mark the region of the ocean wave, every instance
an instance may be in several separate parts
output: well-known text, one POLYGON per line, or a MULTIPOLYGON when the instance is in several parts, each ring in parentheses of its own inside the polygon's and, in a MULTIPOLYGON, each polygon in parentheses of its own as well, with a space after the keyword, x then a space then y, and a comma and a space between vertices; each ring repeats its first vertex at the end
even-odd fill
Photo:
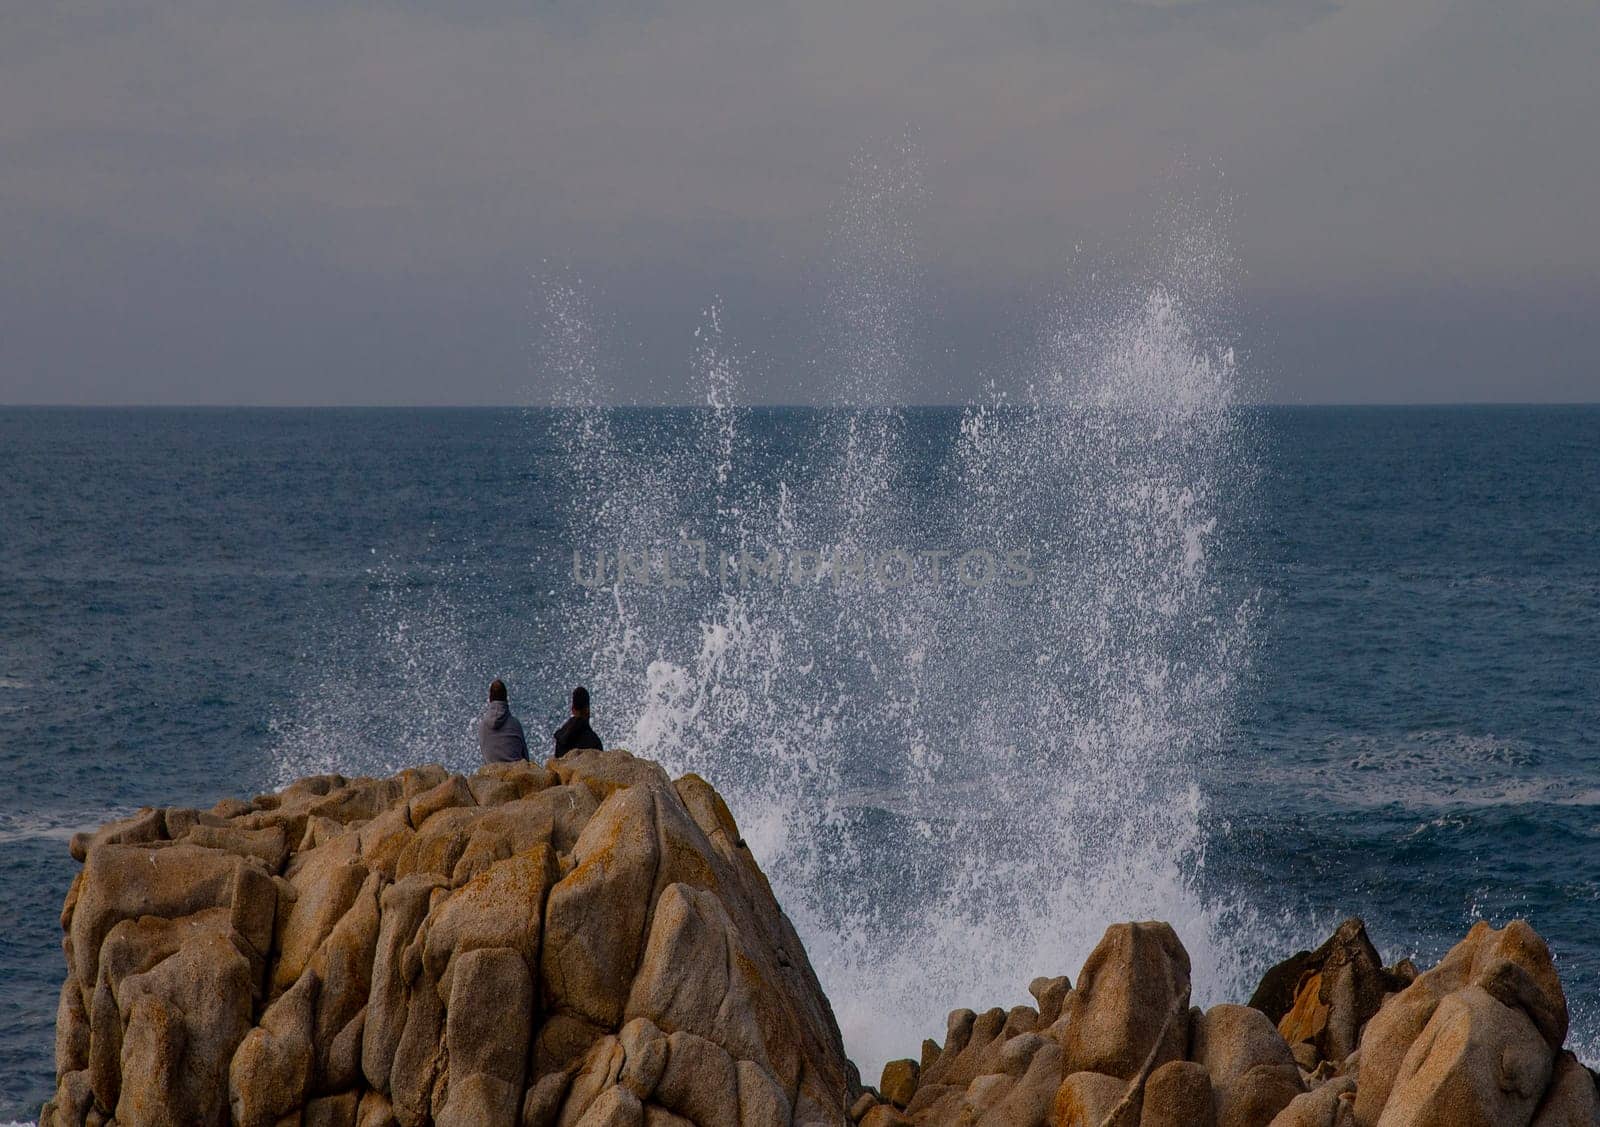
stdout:
POLYGON ((69 841, 78 832, 91 832, 107 822, 128 816, 133 811, 126 809, 115 808, 98 811, 81 811, 58 814, 34 815, 0 811, 0 845, 33 840, 69 841))

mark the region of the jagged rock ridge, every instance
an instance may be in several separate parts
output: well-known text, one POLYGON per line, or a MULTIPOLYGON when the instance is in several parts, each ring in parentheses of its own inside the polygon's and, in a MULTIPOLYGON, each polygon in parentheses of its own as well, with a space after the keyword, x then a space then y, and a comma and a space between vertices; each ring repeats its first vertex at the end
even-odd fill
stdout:
POLYGON ((490 765, 469 778, 424 766, 385 780, 316 776, 247 803, 228 799, 210 810, 152 809, 72 843, 83 865, 62 911, 67 967, 57 1018, 57 1094, 42 1112, 41 1124, 404 1124, 841 1124, 857 1080, 806 954, 720 797, 696 775, 672 781, 655 765, 621 752, 584 752, 550 765, 490 765))
POLYGON ((1270 970, 1247 1005, 1190 1006, 1190 957, 1166 923, 1113 924, 1078 974, 1032 982, 1035 1006, 951 1013, 944 1041, 885 1067, 877 1088, 862 1088, 804 950, 718 794, 696 775, 672 781, 656 765, 616 751, 582 753, 546 766, 496 765, 464 777, 430 765, 387 779, 313 777, 249 802, 226 800, 210 810, 151 809, 72 842, 82 868, 61 914, 67 970, 57 1017, 57 1089, 40 1126, 172 1124, 587 1127, 784 1127, 797 1124, 945 1127, 1563 1127, 1600 1124, 1595 1077, 1566 1050, 1567 1003, 1548 948, 1525 922, 1477 926, 1433 969, 1384 965, 1358 919, 1270 970))

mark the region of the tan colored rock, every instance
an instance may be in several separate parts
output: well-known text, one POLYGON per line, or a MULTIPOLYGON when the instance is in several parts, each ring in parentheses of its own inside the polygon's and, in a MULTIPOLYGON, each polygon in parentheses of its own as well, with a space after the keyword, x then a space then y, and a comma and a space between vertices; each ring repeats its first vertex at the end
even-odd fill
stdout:
POLYGON ((1038 1033, 1025 1032, 1013 1035, 1006 1039, 1000 1047, 997 1062, 999 1072, 1016 1077, 1024 1074, 1031 1065, 1033 1057, 1047 1045, 1053 1043, 1050 1039, 1038 1033))
POLYGON ((1364 1031, 1359 1052, 1355 1109, 1357 1122, 1365 1127, 1375 1124, 1391 1092, 1396 1075, 1406 1054, 1438 1007, 1440 996, 1432 985, 1419 980, 1397 995, 1391 996, 1369 1021, 1364 1031))
POLYGON ((307 1102, 303 1117, 303 1127, 355 1127, 360 1100, 360 1094, 351 1090, 340 1094, 318 1097, 307 1102))
POLYGON ((643 1127, 695 1127, 693 1122, 653 1104, 647 1104, 644 1108, 643 1127))
POLYGON ((644 1101, 651 1097, 665 1069, 668 1050, 667 1036, 647 1018, 637 1017, 627 1023, 618 1034, 624 1057, 617 1081, 644 1101))
POLYGON ((1191 1061, 1177 1060, 1162 1065, 1151 1073, 1145 1084, 1139 1127, 1216 1127, 1216 1117, 1210 1077, 1203 1065, 1191 1061))
POLYGON ((933 1089, 949 1086, 963 1091, 980 1075, 1001 1073, 1000 1056, 1005 1045, 1000 1035, 1006 1024, 1006 1011, 995 1007, 977 1016, 969 1010, 954 1011, 949 1015, 945 1048, 925 1073, 920 1076, 918 1095, 907 1107, 913 1118, 933 1100, 944 1097, 933 1089), (923 1088, 929 1089, 928 1095, 923 1095, 923 1088))
POLYGON ((121 1078, 121 1046, 123 1023, 108 976, 102 974, 93 994, 89 1011, 91 1034, 87 1078, 96 1103, 103 1108, 114 1109, 120 1096, 121 1078))
POLYGON ((238 1045, 250 1027, 251 969, 239 939, 201 930, 185 940, 178 950, 148 970, 124 979, 117 993, 123 1028, 121 1051, 122 1084, 117 1105, 118 1121, 127 1124, 172 1122, 219 1123, 227 1120, 227 1069, 238 1045))
MULTIPOLYGON (((463 778, 431 765, 385 779, 314 776, 245 803, 148 812, 79 841, 84 868, 73 881, 61 913, 69 971, 58 1005, 58 1081, 45 1120, 104 1125, 115 1108, 122 1122, 356 1125, 649 1123, 655 1127, 841 1124, 860 1084, 803 948, 720 797, 696 776, 670 783, 660 768, 617 751, 572 756, 554 772, 526 765, 497 766, 463 778)), ((1037 1033, 1038 1012, 1024 1006, 985 1022, 985 1052, 1000 1072, 963 1087, 978 1110, 1029 1082, 1038 1090, 1055 1046, 1037 1033)))
POLYGON ((1050 1122, 1051 1127, 1134 1127, 1138 1122, 1138 1110, 1134 1107, 1130 1116, 1120 1117, 1116 1123, 1105 1123, 1113 1111, 1121 1105, 1128 1086, 1127 1080, 1104 1074, 1080 1071, 1069 1075, 1063 1080, 1053 1100, 1050 1122))
POLYGON ((580 1066, 573 1077, 560 1111, 559 1124, 563 1127, 572 1127, 586 1114, 590 1106, 603 1093, 617 1084, 626 1055, 618 1037, 607 1035, 595 1043, 584 1056, 580 1066))
POLYGON ((544 1075, 531 1084, 524 1096, 520 1120, 521 1127, 554 1127, 558 1120, 571 1078, 566 1072, 556 1072, 544 1075))
POLYGON ((473 827, 484 815, 484 810, 474 806, 447 808, 436 813, 407 840, 401 849, 394 868, 396 879, 419 874, 433 874, 452 881, 454 870, 470 841, 473 827))
POLYGON ((39 1127, 77 1127, 85 1122, 95 1105, 94 1096, 87 1072, 81 1070, 60 1075, 54 1097, 43 1106, 39 1118, 39 1127))
POLYGON ((439 884, 439 878, 423 873, 384 887, 380 897, 380 927, 375 949, 361 1053, 362 1071, 368 1087, 387 1093, 391 1068, 404 1026, 409 977, 402 974, 403 951, 413 940, 428 910, 431 894, 439 884))
POLYGON ((417 767, 404 769, 395 777, 402 785, 402 798, 408 801, 420 794, 436 786, 447 779, 450 773, 446 768, 439 764, 428 764, 417 767))
POLYGON ((416 832, 409 819, 409 811, 404 805, 383 812, 357 829, 357 857, 370 871, 380 873, 387 883, 396 880, 399 859, 405 849, 416 837, 416 832))
POLYGON ((1529 1123, 1551 1076, 1554 1054, 1530 1018, 1523 1011, 1505 1006, 1479 986, 1468 986, 1445 997, 1408 1051, 1395 1078, 1393 1089, 1377 1121, 1379 1127, 1444 1124, 1454 1127, 1509 1127, 1529 1123))
POLYGON ((961 1103, 960 1122, 979 1122, 986 1117, 1010 1095, 1016 1085, 1016 1079, 1006 1074, 984 1074, 974 1079, 967 1087, 961 1103))
POLYGON ((741 1127, 758 1127, 763 1124, 779 1124, 791 1122, 792 1110, 786 1094, 773 1076, 760 1066, 750 1060, 741 1060, 736 1063, 738 1091, 738 1121, 741 1127))
POLYGON ((288 853, 288 844, 282 826, 267 826, 257 829, 249 829, 232 824, 214 825, 197 821, 183 837, 190 844, 256 858, 262 861, 269 872, 276 873, 281 869, 288 853))
POLYGON ((452 955, 482 948, 509 948, 518 952, 532 973, 540 958, 541 920, 545 902, 559 874, 556 859, 548 845, 541 845, 490 866, 444 900, 429 914, 425 927, 424 964, 431 975, 441 978, 452 955))
POLYGON ((1063 1066, 1069 1075, 1078 1072, 1099 1073, 1129 1079, 1138 1072, 1154 1049, 1154 1066, 1184 1057, 1188 1038, 1189 957, 1171 927, 1163 922, 1113 924, 1086 961, 1075 990, 1066 996, 1062 1014, 1065 1026, 1061 1035, 1063 1066), (1175 1021, 1167 1020, 1176 1010, 1181 1014, 1175 1021))
POLYGON ((446 1046, 452 1075, 464 1077, 482 1073, 500 1080, 511 1095, 508 1114, 514 1114, 519 1104, 533 1018, 534 984, 523 953, 509 948, 478 948, 460 952, 450 962, 451 983, 446 1025, 446 1046))
POLYGON ((354 858, 354 841, 351 837, 349 849, 336 840, 297 857, 298 869, 291 869, 288 879, 293 888, 294 898, 286 912, 280 909, 276 936, 277 960, 271 979, 274 992, 286 991, 300 976, 317 950, 354 903, 368 878, 368 869, 354 858))
POLYGON ((578 1063, 594 1046, 608 1035, 606 1028, 571 1014, 549 1013, 535 1037, 531 1075, 538 1077, 568 1069, 578 1063))
POLYGON ((619 1087, 611 1087, 604 1092, 590 1106, 582 1118, 577 1121, 577 1127, 640 1127, 644 1122, 644 1109, 637 1097, 626 1089, 619 1087))
POLYGON ((1028 1053, 1016 1053, 1016 1061, 1027 1061, 1021 1072, 1011 1071, 1006 1074, 1014 1079, 1005 1092, 988 1107, 977 1121, 978 1127, 1024 1127, 1046 1123, 1062 1080, 1061 1049, 1055 1042, 1032 1034, 1026 1034, 1016 1040, 1037 1038, 1039 1043, 1028 1053))
POLYGON ((1323 1063, 1321 1056, 1315 1045, 1308 1041, 1300 1041, 1289 1044, 1295 1062, 1302 1072, 1310 1073, 1316 1070, 1319 1064, 1323 1063))
MULTIPOLYGON (((181 1070, 187 1046, 182 1014, 170 1003, 155 995, 143 994, 132 1002, 122 1041, 122 1061, 123 1077, 116 1113, 120 1122, 132 1125, 179 1124, 190 1114, 184 1105, 181 1070)), ((209 1123, 218 1121, 214 1112, 199 1118, 195 1122, 209 1123)))
POLYGON ((1218 1127, 1249 1127, 1269 1121, 1305 1088, 1289 1047, 1264 1013, 1249 1006, 1222 1004, 1210 1008, 1195 1025, 1191 1057, 1206 1069, 1212 1086, 1218 1127))
POLYGON ((410 799, 408 806, 408 817, 412 826, 422 829, 433 815, 445 809, 461 807, 473 808, 478 804, 465 778, 458 775, 452 775, 436 786, 410 799))
MULTIPOLYGON (((713 893, 676 882, 667 886, 658 899, 647 945, 625 1005, 625 1015, 647 1017, 659 1027, 695 1033, 727 1047, 731 1054, 769 1067, 773 1065, 758 1018, 773 987, 759 976, 757 963, 739 937, 721 899, 713 893), (682 991, 680 984, 685 977, 703 985, 694 992, 682 991)), ((792 1053, 780 1051, 777 1067, 792 1077, 795 1066, 792 1053)))
POLYGON ((359 1070, 362 1028, 356 1023, 367 1006, 380 922, 380 874, 372 873, 365 879, 353 902, 309 960, 309 969, 320 981, 312 1039, 317 1048, 315 1062, 315 1085, 322 1090, 341 1090, 354 1087, 360 1080, 359 1070))
POLYGON ((739 1127, 738 1077, 734 1059, 715 1043, 690 1033, 674 1032, 668 1036, 668 1051, 666 1065, 652 1097, 654 1102, 689 1119, 702 1127, 739 1127))
POLYGON ((394 1117, 392 1106, 388 1098, 380 1092, 368 1090, 361 1095, 356 1114, 356 1127, 397 1127, 397 1121, 394 1117))
POLYGON ((861 1127, 908 1127, 913 1122, 892 1105, 884 1104, 877 1104, 867 1111, 860 1121, 861 1127))
POLYGON ((1066 975, 1051 977, 1038 977, 1031 981, 1028 988, 1030 993, 1038 1002, 1038 1029, 1048 1028, 1060 1016, 1065 999, 1071 988, 1071 983, 1066 975))
POLYGON ((1563 1052, 1556 1060, 1551 1080, 1532 1121, 1532 1127, 1594 1127, 1600 1123, 1600 1097, 1593 1074, 1570 1052, 1563 1052))
POLYGON ((400 780, 392 778, 382 779, 363 777, 345 780, 344 785, 333 788, 321 800, 310 803, 307 810, 311 815, 331 820, 346 825, 370 820, 404 798, 404 787, 400 780))
POLYGON ((1314 1045, 1321 1057, 1338 1062, 1357 1046, 1364 1024, 1377 1012, 1385 995, 1406 985, 1401 976, 1386 970, 1360 919, 1346 919, 1315 952, 1301 952, 1270 969, 1250 999, 1250 1006, 1264 1011, 1291 1045, 1303 1041, 1314 1045))
POLYGON ((59 994, 56 1022, 55 1063, 57 1077, 87 1069, 88 1064, 90 1037, 89 1015, 82 991, 76 980, 70 976, 63 981, 59 994))
POLYGON ((1356 1109, 1357 1121, 1364 1125, 1375 1123, 1384 1109, 1403 1061, 1445 997, 1474 983, 1501 1002, 1526 1014, 1552 1051, 1564 1041, 1567 1023, 1565 998, 1547 945, 1524 921, 1514 920, 1498 931, 1482 920, 1436 965, 1397 994, 1390 996, 1368 1023, 1361 1040, 1356 1109))
POLYGON ((447 1063, 444 1056, 445 1009, 436 982, 420 972, 410 983, 400 1039, 396 1046, 387 1087, 396 1118, 403 1127, 424 1127, 433 1112, 432 1104, 435 1085, 447 1063))
POLYGON ((653 785, 670 786, 669 778, 659 766, 647 760, 636 758, 623 750, 612 749, 603 751, 591 750, 574 752, 546 764, 556 775, 562 784, 585 786, 593 792, 597 801, 604 803, 612 794, 625 789, 649 790, 653 785))
POLYGON ((73 859, 81 863, 86 861, 89 853, 95 848, 109 844, 136 844, 158 841, 166 837, 164 810, 146 807, 130 817, 108 823, 92 833, 75 833, 69 843, 69 850, 73 859))
MULTIPOLYGON (((558 854, 571 853, 582 829, 599 805, 589 790, 581 786, 555 786, 525 794, 512 795, 505 803, 480 810, 465 826, 466 842, 450 872, 452 883, 461 885, 496 862, 547 844, 558 854)), ((512 785, 503 780, 496 780, 497 785, 512 785)))
POLYGON ((361 1068, 362 1044, 367 1007, 363 1006, 324 1044, 319 1044, 314 1063, 317 1079, 314 1086, 319 1090, 359 1086, 364 1080, 361 1068))
POLYGON ((83 985, 96 983, 100 944, 117 923, 146 916, 176 919, 219 907, 231 907, 239 866, 249 863, 228 854, 183 843, 158 842, 147 845, 107 843, 95 845, 88 853, 82 888, 72 916, 70 932, 74 978, 83 985))
POLYGON ((574 849, 575 868, 550 891, 541 966, 548 1008, 578 1015, 603 1026, 620 1027, 633 970, 639 962, 658 861, 654 795, 643 786, 619 789, 606 799, 583 831, 574 849))
POLYGON ((243 1037, 230 1062, 227 1086, 232 1122, 240 1127, 269 1127, 302 1105, 311 1084, 313 1064, 312 1036, 315 1000, 319 984, 314 974, 306 974, 270 1006, 262 1016, 260 1024, 243 1037))
POLYGON ((482 1072, 472 1072, 460 1077, 453 1070, 448 1097, 435 1121, 436 1127, 516 1127, 519 1116, 522 1093, 520 1087, 499 1077, 482 1072))
POLYGON ((1356 1127, 1354 1104, 1355 1080, 1349 1076, 1331 1080, 1312 1090, 1297 1096, 1272 1119, 1269 1127, 1356 1127))
POLYGON ((529 761, 507 763, 491 763, 480 766, 476 772, 474 778, 483 779, 494 779, 512 784, 517 790, 519 797, 527 797, 558 784, 555 774, 541 764, 529 761))
POLYGON ((904 1109, 914 1096, 916 1091, 920 1070, 919 1062, 909 1059, 900 1059, 886 1063, 881 1074, 879 1089, 884 1098, 900 1109, 904 1109))

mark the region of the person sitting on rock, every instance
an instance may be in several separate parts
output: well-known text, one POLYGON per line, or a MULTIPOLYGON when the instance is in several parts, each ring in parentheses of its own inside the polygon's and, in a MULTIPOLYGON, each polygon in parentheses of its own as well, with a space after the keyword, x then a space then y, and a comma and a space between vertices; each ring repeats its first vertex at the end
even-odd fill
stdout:
POLYGON ((554 734, 555 753, 558 758, 572 751, 590 749, 599 750, 603 748, 602 742, 589 724, 590 700, 588 689, 581 685, 574 688, 571 697, 571 716, 554 734))
POLYGON ((528 754, 523 727, 509 710, 507 689, 503 681, 496 679, 489 686, 488 705, 479 722, 478 738, 482 759, 485 764, 527 761, 528 754))

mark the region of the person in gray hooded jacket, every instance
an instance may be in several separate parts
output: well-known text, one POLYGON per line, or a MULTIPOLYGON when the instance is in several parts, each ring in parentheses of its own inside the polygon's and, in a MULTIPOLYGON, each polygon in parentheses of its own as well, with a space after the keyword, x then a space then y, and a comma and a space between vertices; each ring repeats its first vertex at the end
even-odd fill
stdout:
POLYGON ((496 679, 490 684, 488 697, 489 703, 479 722, 478 738, 482 760, 486 763, 527 761, 528 754, 522 725, 509 711, 507 688, 502 680, 496 679))

